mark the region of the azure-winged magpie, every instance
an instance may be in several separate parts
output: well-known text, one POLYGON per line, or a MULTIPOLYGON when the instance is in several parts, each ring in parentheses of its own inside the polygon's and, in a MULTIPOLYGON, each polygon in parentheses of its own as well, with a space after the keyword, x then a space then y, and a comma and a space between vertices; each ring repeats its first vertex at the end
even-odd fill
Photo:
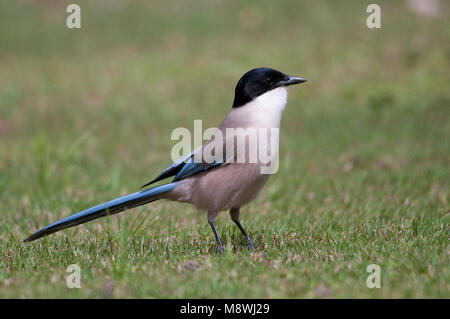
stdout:
MULTIPOLYGON (((90 208, 56 222, 36 232, 23 241, 27 242, 32 241, 60 230, 84 223, 106 215, 111 215, 161 199, 190 203, 199 209, 207 212, 208 221, 214 233, 219 250, 223 252, 223 246, 215 224, 216 217, 220 211, 229 210, 231 217, 245 237, 250 247, 254 248, 254 244, 239 221, 240 208, 256 198, 269 177, 268 173, 262 173, 261 167, 265 164, 258 158, 255 162, 249 160, 249 153, 251 149, 248 136, 245 130, 254 128, 258 133, 263 129, 279 129, 282 112, 287 102, 287 86, 306 82, 303 78, 291 76, 270 68, 256 68, 245 73, 236 85, 234 101, 231 109, 217 129, 222 135, 222 139, 214 137, 197 150, 171 165, 152 181, 144 185, 143 187, 170 177, 174 177, 170 183, 139 191, 90 208), (223 147, 223 156, 213 161, 206 161, 204 154, 196 156, 203 151, 207 145, 216 147, 216 151, 223 147), (239 151, 239 142, 229 150, 226 146, 228 142, 240 139, 244 146, 244 160, 238 161, 239 151), (228 129, 235 129, 231 135, 228 129)), ((271 143, 267 142, 271 160, 278 156, 278 143, 274 147, 271 143)), ((258 135, 258 141, 263 139, 258 135)))

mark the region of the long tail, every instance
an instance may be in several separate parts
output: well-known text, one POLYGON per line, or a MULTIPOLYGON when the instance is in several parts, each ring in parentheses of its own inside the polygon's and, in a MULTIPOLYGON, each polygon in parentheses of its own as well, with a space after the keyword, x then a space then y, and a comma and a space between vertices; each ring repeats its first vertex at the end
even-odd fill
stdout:
POLYGON ((123 196, 113 200, 90 208, 63 219, 52 224, 36 232, 24 240, 24 242, 30 242, 63 229, 75 226, 104 216, 116 214, 125 210, 133 208, 155 201, 160 198, 157 196, 173 189, 178 186, 178 183, 170 183, 167 184, 144 190, 131 194, 123 196))

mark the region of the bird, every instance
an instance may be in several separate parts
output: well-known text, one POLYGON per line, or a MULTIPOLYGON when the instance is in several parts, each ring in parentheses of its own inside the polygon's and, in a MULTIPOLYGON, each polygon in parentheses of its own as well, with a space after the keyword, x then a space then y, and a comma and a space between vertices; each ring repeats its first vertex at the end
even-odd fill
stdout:
POLYGON ((261 145, 266 147, 270 153, 270 161, 264 162, 260 159, 249 161, 251 146, 245 131, 253 129, 259 132, 264 129, 279 130, 282 114, 287 102, 287 87, 306 82, 304 78, 289 75, 268 67, 259 67, 246 72, 239 80, 235 87, 234 98, 231 109, 220 124, 211 138, 200 147, 171 164, 154 179, 142 186, 141 190, 89 208, 47 226, 30 235, 24 242, 30 242, 61 230, 91 221, 100 217, 112 215, 162 199, 191 204, 200 210, 205 212, 216 241, 218 251, 224 254, 224 247, 216 225, 216 220, 220 212, 229 210, 230 216, 245 238, 249 249, 254 249, 255 245, 240 221, 241 208, 256 199, 271 174, 263 172, 262 167, 268 163, 272 164, 278 157, 278 143, 272 144, 258 136, 261 145), (239 142, 227 148, 228 142, 233 142, 240 139, 244 156, 239 159, 239 142), (214 150, 215 158, 207 157, 204 153, 207 147, 214 150), (152 184, 173 177, 170 182, 146 189, 152 184))

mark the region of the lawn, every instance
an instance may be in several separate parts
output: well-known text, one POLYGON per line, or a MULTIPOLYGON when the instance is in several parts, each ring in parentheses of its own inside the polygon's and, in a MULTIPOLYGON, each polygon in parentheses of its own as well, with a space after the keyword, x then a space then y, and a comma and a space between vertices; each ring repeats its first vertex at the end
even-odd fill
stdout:
POLYGON ((155 1, 136 4, 126 1, 80 1, 82 29, 67 29, 65 7, 73 1, 5 1, 0 4, 0 298, 351 298, 450 298, 449 238, 450 126, 450 32, 449 3, 440 0, 441 10, 432 16, 412 11, 404 1, 378 1, 382 11, 382 29, 367 29, 365 1, 194 1, 155 1), (204 214, 187 205, 160 201, 108 218, 103 218, 27 244, 21 241, 35 231, 63 217, 118 196, 134 192, 171 163, 172 129, 179 127, 193 128, 195 119, 202 119, 204 128, 217 126, 231 107, 236 82, 246 70, 264 65, 308 79, 308 83, 292 88, 282 122, 279 172, 270 178, 258 199, 242 210, 242 222, 256 243, 255 252, 243 248, 245 241, 225 211, 216 223, 227 247, 224 256, 215 253, 215 240, 204 214), (81 289, 68 289, 66 268, 73 263, 81 268, 81 289), (366 284, 369 264, 380 265, 382 287, 370 289, 366 284))

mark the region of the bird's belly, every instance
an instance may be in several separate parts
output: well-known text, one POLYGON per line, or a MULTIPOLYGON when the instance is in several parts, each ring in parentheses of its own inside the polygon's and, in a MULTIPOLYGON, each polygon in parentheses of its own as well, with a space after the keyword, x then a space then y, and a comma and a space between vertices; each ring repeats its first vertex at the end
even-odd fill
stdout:
POLYGON ((231 163, 194 176, 182 181, 181 185, 170 192, 170 199, 178 201, 191 203, 199 209, 210 211, 220 211, 244 206, 256 198, 270 175, 260 173, 260 164, 238 163, 231 163))

